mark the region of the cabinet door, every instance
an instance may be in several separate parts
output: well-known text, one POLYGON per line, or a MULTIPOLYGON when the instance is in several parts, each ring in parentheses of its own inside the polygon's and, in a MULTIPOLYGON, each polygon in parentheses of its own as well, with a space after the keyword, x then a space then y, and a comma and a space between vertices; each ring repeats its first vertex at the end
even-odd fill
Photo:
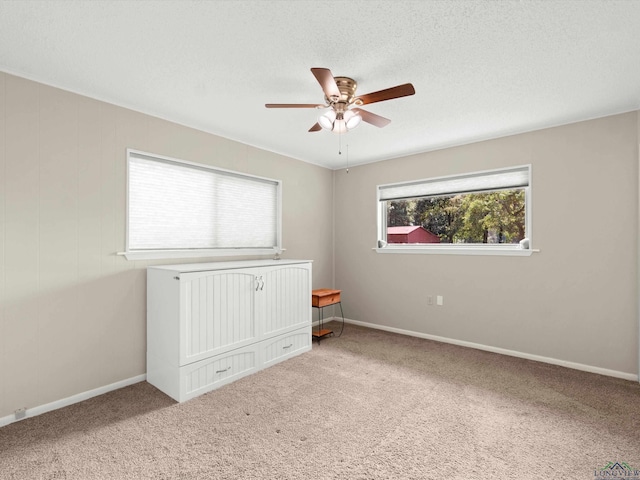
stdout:
POLYGON ((310 264, 277 266, 264 271, 264 288, 259 291, 260 297, 260 304, 259 311, 264 317, 260 320, 263 327, 263 336, 268 337, 296 329, 311 323, 311 275, 310 264))
POLYGON ((255 272, 249 269, 239 270, 196 272, 181 275, 181 346, 180 365, 184 365, 255 342, 259 334, 255 311, 256 288, 259 284, 255 272))

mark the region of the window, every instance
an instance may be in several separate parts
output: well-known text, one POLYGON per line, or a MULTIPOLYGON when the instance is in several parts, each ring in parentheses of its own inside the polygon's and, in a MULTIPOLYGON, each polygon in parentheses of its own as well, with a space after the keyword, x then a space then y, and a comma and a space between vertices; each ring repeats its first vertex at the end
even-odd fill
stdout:
POLYGON ((529 255, 531 234, 530 223, 530 165, 511 168, 420 180, 416 181, 378 186, 378 253, 450 253, 516 255, 529 255))
POLYGON ((271 254, 281 249, 280 221, 281 215, 281 183, 278 181, 210 167, 136 151, 128 149, 127 243, 125 255, 129 258, 162 258, 222 255, 250 255, 271 254))

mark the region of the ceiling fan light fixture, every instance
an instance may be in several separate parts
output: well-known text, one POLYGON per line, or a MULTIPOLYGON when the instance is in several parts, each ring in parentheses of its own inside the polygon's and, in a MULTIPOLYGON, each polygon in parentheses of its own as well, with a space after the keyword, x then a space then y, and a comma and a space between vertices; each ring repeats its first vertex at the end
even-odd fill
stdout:
POLYGON ((318 119, 318 124, 323 128, 331 131, 335 133, 345 133, 359 125, 363 118, 357 113, 349 110, 343 113, 336 113, 336 111, 332 109, 322 115, 318 119))
POLYGON ((334 123, 332 131, 335 133, 341 134, 342 133, 346 133, 348 130, 345 120, 342 118, 338 118, 334 123))
POLYGON ((330 110, 318 118, 318 122, 321 126, 323 128, 328 130, 332 130, 336 119, 336 114, 334 110, 330 110))
POLYGON ((345 111, 343 119, 344 117, 344 119, 347 130, 350 130, 358 126, 362 120, 362 117, 358 114, 350 110, 346 112, 345 111))

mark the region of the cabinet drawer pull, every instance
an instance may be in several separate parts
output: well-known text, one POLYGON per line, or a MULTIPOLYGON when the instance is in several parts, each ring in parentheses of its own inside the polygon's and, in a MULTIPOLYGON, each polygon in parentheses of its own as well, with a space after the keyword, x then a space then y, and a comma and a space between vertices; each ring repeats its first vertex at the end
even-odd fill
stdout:
POLYGON ((230 366, 225 369, 221 370, 217 370, 216 373, 216 374, 223 373, 231 369, 231 366, 230 366))
POLYGON ((283 349, 288 349, 292 347, 293 345, 294 344, 290 344, 288 345, 283 347, 283 349))

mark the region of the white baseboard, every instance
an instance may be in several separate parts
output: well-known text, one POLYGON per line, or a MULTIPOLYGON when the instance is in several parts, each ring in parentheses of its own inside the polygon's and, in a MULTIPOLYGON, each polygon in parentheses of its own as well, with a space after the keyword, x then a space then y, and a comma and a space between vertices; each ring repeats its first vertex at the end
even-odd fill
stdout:
MULTIPOLYGON (((572 362, 495 347, 412 331, 345 318, 345 323, 421 338, 500 354, 551 364, 602 375, 638 382, 640 377, 636 374, 623 372, 572 362)), ((13 414, 0 418, 0 427, 64 407, 146 380, 146 374, 137 376, 84 392, 43 405, 27 409, 20 414, 13 414)), ((342 317, 328 317, 323 321, 342 321, 342 317)), ((317 325, 317 321, 312 324, 317 325)))
POLYGON ((61 408, 92 398, 133 384, 141 382, 146 380, 146 374, 142 374, 137 376, 84 392, 59 400, 43 405, 27 409, 20 413, 12 414, 4 417, 0 417, 0 427, 19 421, 61 408))
MULTIPOLYGON (((638 382, 640 377, 636 374, 623 372, 563 360, 531 354, 495 347, 470 342, 443 337, 391 327, 364 322, 345 318, 345 323, 348 323, 365 327, 387 331, 395 333, 447 343, 486 351, 560 366, 577 370, 638 382)), ((338 322, 342 321, 342 317, 330 317, 324 321, 327 322, 333 320, 338 322)))

